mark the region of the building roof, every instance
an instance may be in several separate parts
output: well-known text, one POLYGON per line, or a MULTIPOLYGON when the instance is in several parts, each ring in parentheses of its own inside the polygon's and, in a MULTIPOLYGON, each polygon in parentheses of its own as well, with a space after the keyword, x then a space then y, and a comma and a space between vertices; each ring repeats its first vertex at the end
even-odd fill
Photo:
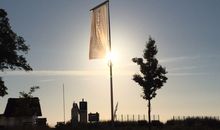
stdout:
POLYGON ((33 98, 9 98, 5 109, 4 116, 9 117, 19 117, 23 116, 21 117, 28 116, 42 116, 41 109, 39 101, 39 98, 35 97, 33 98))

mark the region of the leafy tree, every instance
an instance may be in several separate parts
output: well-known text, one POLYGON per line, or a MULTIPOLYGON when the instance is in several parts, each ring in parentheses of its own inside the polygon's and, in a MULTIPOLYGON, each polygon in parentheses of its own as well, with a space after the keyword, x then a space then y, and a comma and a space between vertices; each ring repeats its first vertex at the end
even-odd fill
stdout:
POLYGON ((155 44, 155 40, 153 40, 150 36, 148 43, 147 41, 146 47, 144 51, 143 58, 133 58, 132 61, 138 65, 140 66, 140 70, 141 74, 137 74, 133 75, 133 80, 139 84, 142 87, 143 91, 143 96, 142 94, 143 99, 147 100, 148 102, 148 115, 149 125, 149 129, 151 129, 151 99, 153 99, 156 95, 156 91, 162 87, 166 82, 168 78, 164 75, 167 73, 165 68, 158 64, 158 61, 155 56, 156 56, 157 52, 158 52, 157 47, 155 44))
MULTIPOLYGON (((24 41, 23 37, 17 35, 11 28, 11 27, 9 23, 9 19, 7 18, 7 14, 4 9, 0 9, 0 71, 4 72, 3 71, 8 69, 11 70, 17 70, 15 69, 28 71, 32 70, 32 69, 29 64, 27 64, 26 58, 22 55, 23 53, 26 54, 28 53, 29 48, 30 47, 25 44, 25 39, 24 41)), ((0 76, 0 96, 2 97, 7 94, 7 88, 4 84, 4 82, 0 76)))
POLYGON ((33 97, 32 94, 34 92, 36 92, 34 91, 40 88, 39 86, 34 86, 32 87, 31 87, 28 93, 27 93, 23 91, 24 92, 19 92, 20 96, 20 98, 32 98, 33 97))
POLYGON ((7 88, 4 84, 4 80, 3 82, 1 76, 0 79, 0 96, 3 97, 3 96, 8 94, 7 92, 7 88))

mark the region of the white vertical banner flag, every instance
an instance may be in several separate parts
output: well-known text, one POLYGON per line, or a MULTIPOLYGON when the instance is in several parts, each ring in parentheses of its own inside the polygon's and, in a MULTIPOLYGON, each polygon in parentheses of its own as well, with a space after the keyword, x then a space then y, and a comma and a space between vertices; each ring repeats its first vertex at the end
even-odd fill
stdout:
POLYGON ((107 53, 109 50, 109 36, 108 32, 109 26, 109 19, 108 14, 109 16, 108 9, 108 2, 105 2, 97 7, 96 7, 91 10, 91 27, 90 42, 89 55, 89 59, 92 59, 105 58, 107 53))

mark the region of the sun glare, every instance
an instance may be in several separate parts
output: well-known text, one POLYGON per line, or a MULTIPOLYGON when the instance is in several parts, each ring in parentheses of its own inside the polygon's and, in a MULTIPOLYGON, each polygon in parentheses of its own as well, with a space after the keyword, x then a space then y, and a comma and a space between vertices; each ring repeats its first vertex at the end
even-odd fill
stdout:
POLYGON ((114 64, 116 62, 118 58, 115 52, 109 52, 106 56, 106 60, 108 61, 112 61, 114 64))

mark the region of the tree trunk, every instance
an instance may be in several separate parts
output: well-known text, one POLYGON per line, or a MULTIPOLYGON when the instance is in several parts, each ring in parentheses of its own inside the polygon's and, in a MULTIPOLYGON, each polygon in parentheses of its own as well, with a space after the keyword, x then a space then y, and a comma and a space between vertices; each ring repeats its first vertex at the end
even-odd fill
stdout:
POLYGON ((149 98, 148 103, 148 122, 149 130, 151 130, 151 103, 149 98))

